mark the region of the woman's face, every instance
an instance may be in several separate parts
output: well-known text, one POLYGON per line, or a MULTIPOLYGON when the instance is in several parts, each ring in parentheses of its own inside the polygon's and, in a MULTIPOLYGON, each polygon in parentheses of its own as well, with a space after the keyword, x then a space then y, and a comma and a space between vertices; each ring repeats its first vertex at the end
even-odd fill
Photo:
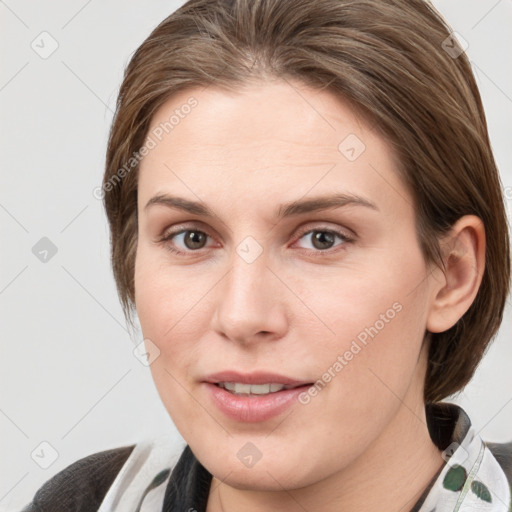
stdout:
POLYGON ((416 236, 412 199, 397 175, 394 158, 384 140, 331 93, 281 81, 252 85, 231 94, 215 87, 189 89, 172 97, 154 116, 147 138, 148 152, 141 163, 138 190, 138 241, 135 276, 136 307, 148 351, 160 354, 150 366, 158 392, 175 425, 203 465, 218 478, 238 488, 280 489, 306 486, 394 447, 399 435, 421 423, 414 416, 423 414, 422 396, 426 354, 422 342, 434 292, 433 278, 423 259, 416 236), (244 385, 226 390, 222 382, 238 382, 244 385))

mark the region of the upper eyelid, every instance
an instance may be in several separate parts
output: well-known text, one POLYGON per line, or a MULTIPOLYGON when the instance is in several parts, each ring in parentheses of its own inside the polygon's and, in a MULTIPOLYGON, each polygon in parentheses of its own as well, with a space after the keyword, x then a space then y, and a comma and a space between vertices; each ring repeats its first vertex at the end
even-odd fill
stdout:
POLYGON ((300 237, 313 231, 329 231, 346 237, 351 239, 355 237, 355 233, 347 228, 337 227, 332 227, 326 226, 319 225, 315 226, 307 226, 301 227, 297 230, 299 238, 300 237))
MULTIPOLYGON (((355 232, 347 227, 341 226, 331 227, 326 224, 333 223, 332 221, 312 220, 295 229, 294 232, 299 232, 303 234, 313 230, 317 230, 348 231, 347 236, 356 236, 355 232)), ((191 221, 191 223, 180 223, 176 226, 165 228, 162 233, 162 236, 166 236, 167 233, 176 235, 184 231, 200 231, 210 236, 208 227, 203 227, 201 221, 191 221)))

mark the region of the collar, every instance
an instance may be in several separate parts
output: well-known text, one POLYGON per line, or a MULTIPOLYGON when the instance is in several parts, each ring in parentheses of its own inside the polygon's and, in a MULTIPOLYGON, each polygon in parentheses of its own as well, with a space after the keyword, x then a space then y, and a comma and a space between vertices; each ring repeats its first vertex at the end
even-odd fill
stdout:
POLYGON ((484 512, 509 512, 511 508, 511 491, 506 475, 490 450, 478 434, 465 411, 459 406, 449 403, 426 404, 427 424, 432 440, 442 451, 445 462, 440 471, 427 488, 428 494, 421 497, 417 504, 422 503, 419 512, 471 512, 476 510, 484 512))

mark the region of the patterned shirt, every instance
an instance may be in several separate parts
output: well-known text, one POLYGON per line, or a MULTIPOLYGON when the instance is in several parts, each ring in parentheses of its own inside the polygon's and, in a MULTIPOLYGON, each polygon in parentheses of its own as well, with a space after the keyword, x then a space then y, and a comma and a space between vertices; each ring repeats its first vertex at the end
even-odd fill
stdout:
MULTIPOLYGON (((94 454, 71 464, 44 484, 37 492, 32 501, 22 512, 47 512, 61 510, 80 512, 205 512, 209 494, 212 476, 197 459, 188 445, 178 445, 168 436, 94 454)), ((433 441, 443 453, 444 463, 409 512, 512 512, 512 443, 486 443, 481 439, 462 408, 454 404, 442 402, 426 406, 427 425, 433 441)))

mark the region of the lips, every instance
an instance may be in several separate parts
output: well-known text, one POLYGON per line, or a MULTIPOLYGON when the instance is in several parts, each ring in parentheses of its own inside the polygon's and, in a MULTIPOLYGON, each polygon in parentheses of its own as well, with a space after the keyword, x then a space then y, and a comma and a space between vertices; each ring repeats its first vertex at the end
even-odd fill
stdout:
POLYGON ((207 394, 215 405, 224 415, 237 422, 246 423, 263 422, 280 415, 287 409, 297 402, 299 396, 313 382, 302 381, 278 374, 267 372, 256 372, 245 374, 233 371, 222 371, 208 376, 203 382, 207 394), (245 391, 258 390, 258 386, 270 385, 285 387, 283 389, 263 394, 253 393, 245 393, 245 391), (235 389, 232 391, 226 389, 226 383, 228 388, 235 389), (236 390, 243 391, 239 395, 236 390))

